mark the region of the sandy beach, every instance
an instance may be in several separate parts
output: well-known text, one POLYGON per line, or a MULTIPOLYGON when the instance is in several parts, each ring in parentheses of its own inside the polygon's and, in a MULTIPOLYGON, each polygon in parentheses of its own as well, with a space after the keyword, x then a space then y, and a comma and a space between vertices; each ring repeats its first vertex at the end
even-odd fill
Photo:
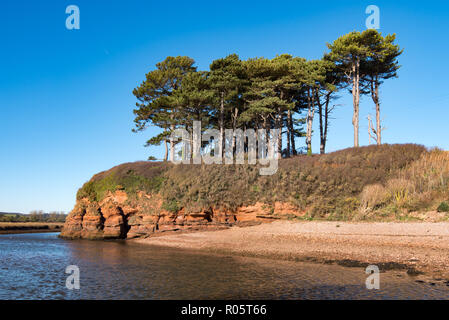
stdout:
POLYGON ((406 271, 409 275, 418 275, 422 272, 427 276, 437 279, 449 279, 449 223, 444 222, 436 223, 361 223, 339 222, 300 222, 278 221, 249 227, 234 227, 225 230, 190 233, 169 234, 135 241, 145 244, 197 250, 206 252, 258 257, 264 258, 339 264, 345 266, 363 266, 373 264, 378 265, 381 270, 397 269, 406 271))

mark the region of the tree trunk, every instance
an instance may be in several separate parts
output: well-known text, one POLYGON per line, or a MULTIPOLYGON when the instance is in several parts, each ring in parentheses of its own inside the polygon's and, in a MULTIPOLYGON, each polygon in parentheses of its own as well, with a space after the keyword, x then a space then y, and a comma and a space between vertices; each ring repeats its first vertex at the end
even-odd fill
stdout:
POLYGON ((307 150, 307 154, 310 155, 312 154, 312 128, 315 111, 313 93, 312 95, 311 90, 309 87, 308 92, 308 110, 307 123, 306 142, 307 150))
POLYGON ((282 157, 282 118, 282 114, 281 109, 282 108, 278 107, 277 122, 277 127, 279 130, 277 140, 278 147, 277 145, 278 151, 278 155, 281 159, 282 157))
POLYGON ((164 143, 165 147, 164 162, 167 161, 168 155, 168 142, 165 138, 164 143))
POLYGON ((381 140, 382 131, 380 115, 380 110, 379 91, 379 84, 376 78, 375 87, 375 94, 376 98, 375 102, 376 106, 376 122, 377 140, 377 144, 380 145, 382 144, 382 138, 381 140))
POLYGON ((320 154, 325 154, 325 146, 326 142, 325 139, 324 124, 323 113, 323 109, 322 105, 319 106, 320 120, 320 154))
MULTIPOLYGON (((170 140, 170 161, 174 161, 174 156, 175 152, 174 141, 171 137, 170 140)), ((174 131, 175 130, 175 126, 173 122, 173 115, 172 113, 171 118, 172 122, 170 126, 171 135, 174 131)))
POLYGON ((292 153, 293 155, 297 155, 296 147, 295 142, 295 135, 294 133, 293 118, 291 110, 289 113, 289 117, 290 135, 291 143, 292 153))
POLYGON ((234 156, 234 154, 236 145, 236 141, 235 132, 237 123, 238 109, 236 108, 234 109, 233 122, 233 134, 231 146, 231 150, 232 150, 234 156))
POLYGON ((225 148, 224 142, 225 137, 224 139, 224 92, 221 92, 221 97, 220 116, 219 124, 220 128, 220 145, 221 147, 220 156, 223 157, 224 148, 225 148))
POLYGON ((359 106, 360 94, 359 90, 360 78, 360 73, 359 69, 360 65, 360 58, 356 58, 353 62, 352 68, 353 88, 352 92, 353 96, 353 105, 354 109, 353 118, 352 122, 354 127, 354 147, 359 147, 359 106))
POLYGON ((324 119, 323 106, 320 100, 318 89, 315 89, 315 96, 316 102, 318 106, 319 121, 320 139, 320 154, 324 154, 325 152, 325 147, 324 128, 324 119))
POLYGON ((291 110, 288 110, 287 123, 286 130, 287 128, 287 142, 286 157, 290 157, 291 151, 290 153, 291 147, 291 134, 292 136, 291 127, 291 110))
POLYGON ((323 144, 323 153, 327 152, 326 151, 327 138, 329 123, 329 115, 330 113, 329 106, 331 95, 331 93, 328 93, 326 97, 325 113, 324 126, 324 132, 322 144, 323 144))
POLYGON ((271 126, 270 125, 269 116, 263 116, 263 129, 265 129, 265 138, 264 136, 265 142, 265 148, 262 152, 262 153, 264 156, 264 158, 268 158, 269 154, 269 140, 270 130, 271 126))
POLYGON ((376 127, 375 132, 374 132, 374 128, 369 130, 371 130, 375 133, 375 137, 376 139, 377 145, 381 145, 381 134, 382 130, 380 116, 380 110, 379 89, 379 84, 376 76, 370 80, 371 81, 370 86, 371 84, 371 95, 372 99, 375 104, 376 114, 376 127))

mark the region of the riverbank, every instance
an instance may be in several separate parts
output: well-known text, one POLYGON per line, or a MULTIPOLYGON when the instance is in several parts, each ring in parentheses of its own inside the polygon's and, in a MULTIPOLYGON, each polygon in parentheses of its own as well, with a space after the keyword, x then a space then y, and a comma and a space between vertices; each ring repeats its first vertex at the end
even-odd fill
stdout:
POLYGON ((168 234, 133 241, 150 245, 199 250, 205 252, 257 257, 274 259, 328 263, 333 263, 345 266, 364 266, 373 264, 379 266, 380 270, 389 270, 394 269, 406 271, 410 275, 414 276, 424 273, 435 279, 449 279, 449 223, 445 222, 433 223, 410 223, 390 222, 368 223, 333 222, 300 222, 278 221, 271 223, 242 228, 236 226, 226 230, 207 232, 168 234))
POLYGON ((28 233, 32 233, 53 232, 58 232, 62 230, 64 223, 60 223, 30 222, 0 222, 0 234, 7 234, 28 233))

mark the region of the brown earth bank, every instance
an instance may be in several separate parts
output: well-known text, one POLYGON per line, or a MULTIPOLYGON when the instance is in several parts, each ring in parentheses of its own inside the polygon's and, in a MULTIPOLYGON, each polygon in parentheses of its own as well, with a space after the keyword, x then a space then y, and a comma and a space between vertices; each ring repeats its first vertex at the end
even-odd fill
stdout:
POLYGON ((6 234, 29 233, 52 232, 58 232, 62 230, 64 223, 49 223, 27 222, 0 222, 0 234, 6 234))
POLYGON ((378 223, 324 222, 302 222, 276 221, 276 222, 243 228, 234 227, 221 231, 172 234, 135 240, 144 244, 197 250, 207 253, 229 254, 264 258, 325 263, 334 263, 350 267, 364 267, 370 265, 377 265, 381 271, 396 269, 406 271, 410 276, 421 277, 430 277, 435 280, 444 281, 449 285, 449 223, 445 222, 433 223, 394 222, 378 223))

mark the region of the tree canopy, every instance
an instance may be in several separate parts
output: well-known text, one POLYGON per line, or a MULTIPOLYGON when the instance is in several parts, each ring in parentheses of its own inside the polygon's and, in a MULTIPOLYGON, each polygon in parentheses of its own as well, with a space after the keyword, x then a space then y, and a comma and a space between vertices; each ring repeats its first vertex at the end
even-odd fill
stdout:
POLYGON ((260 57, 243 60, 235 53, 213 61, 208 71, 198 71, 193 59, 185 56, 169 57, 157 64, 155 69, 147 73, 145 79, 133 92, 137 100, 135 113, 135 131, 145 130, 150 124, 161 129, 159 133, 148 140, 147 145, 156 145, 165 144, 165 153, 164 160, 174 157, 176 142, 170 140, 170 134, 177 128, 191 129, 194 121, 201 121, 203 131, 207 129, 219 129, 222 149, 225 141, 225 129, 264 129, 268 132, 273 129, 279 129, 276 139, 279 153, 286 157, 305 151, 312 153, 313 122, 317 113, 319 117, 320 152, 325 153, 330 118, 329 116, 336 106, 332 102, 339 97, 338 93, 348 86, 353 96, 354 113, 353 117, 354 133, 354 145, 359 146, 359 103, 361 94, 370 94, 376 107, 378 117, 375 131, 380 144, 380 109, 379 86, 387 79, 396 77, 399 66, 397 58, 403 51, 394 43, 395 35, 382 36, 378 31, 369 29, 363 32, 354 31, 340 37, 328 46, 329 51, 319 60, 309 60, 284 53, 271 59, 260 57), (298 137, 306 137, 305 147, 298 147, 298 137))

